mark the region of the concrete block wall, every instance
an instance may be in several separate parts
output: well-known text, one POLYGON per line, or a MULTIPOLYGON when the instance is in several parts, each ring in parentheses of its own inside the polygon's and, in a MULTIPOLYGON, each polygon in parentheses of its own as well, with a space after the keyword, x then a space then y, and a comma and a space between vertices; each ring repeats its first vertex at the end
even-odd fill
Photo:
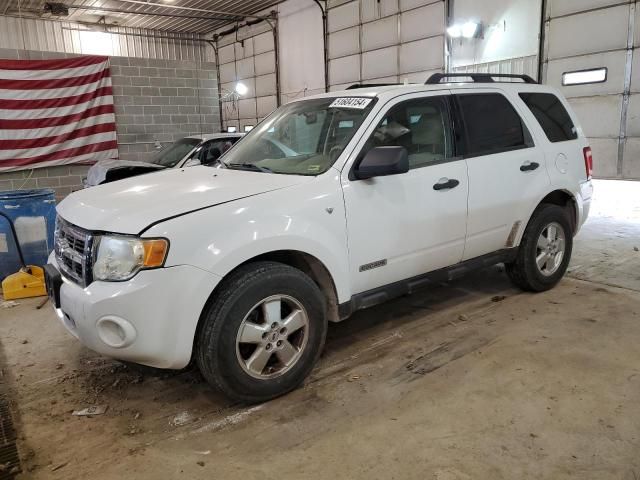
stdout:
MULTIPOLYGON (((151 59, 128 57, 110 57, 116 116, 117 137, 120 159, 147 160, 155 152, 157 143, 165 145, 185 136, 196 134, 218 132, 220 128, 215 63, 190 61, 151 59)), ((53 188, 56 192, 58 201, 73 191, 82 188, 82 181, 89 167, 84 164, 38 168, 16 172, 0 173, 0 191, 34 188, 53 188)), ((68 58, 74 54, 47 52, 39 52, 0 48, 0 58, 17 59, 68 58)))
POLYGON ((219 119, 218 94, 215 64, 208 62, 181 61, 119 57, 111 57, 111 72, 114 88, 114 99, 120 158, 134 160, 147 160, 155 152, 156 142, 162 144, 169 143, 188 135, 219 132, 220 126, 219 119))
POLYGON ((54 189, 57 201, 61 200, 73 191, 82 188, 82 180, 86 175, 89 165, 62 165, 57 166, 28 170, 14 172, 0 173, 0 191, 45 188, 50 188, 54 189))

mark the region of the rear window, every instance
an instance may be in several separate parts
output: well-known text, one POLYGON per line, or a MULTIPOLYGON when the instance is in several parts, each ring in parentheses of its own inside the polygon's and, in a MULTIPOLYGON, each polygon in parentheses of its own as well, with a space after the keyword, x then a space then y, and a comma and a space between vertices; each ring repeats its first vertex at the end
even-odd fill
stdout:
POLYGON ((555 95, 548 93, 520 93, 521 98, 535 116, 545 133, 549 141, 553 143, 577 139, 577 131, 567 111, 561 102, 555 95))
POLYGON ((511 104, 503 95, 490 93, 466 94, 457 96, 464 120, 467 140, 467 147, 466 156, 478 156, 498 153, 532 146, 530 136, 520 117, 511 104))

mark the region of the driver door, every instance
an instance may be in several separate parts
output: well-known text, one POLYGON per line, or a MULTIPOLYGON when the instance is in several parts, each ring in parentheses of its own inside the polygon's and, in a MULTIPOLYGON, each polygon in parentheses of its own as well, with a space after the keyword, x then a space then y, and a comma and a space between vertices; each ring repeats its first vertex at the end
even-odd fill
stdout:
POLYGON ((464 251, 466 231, 468 185, 466 161, 455 155, 455 148, 449 95, 440 91, 429 94, 422 93, 402 96, 379 113, 342 171, 342 181, 346 208, 351 280, 354 294, 363 292, 461 262, 464 251), (410 169, 408 173, 357 181, 349 171, 374 146, 404 146, 408 151, 410 169))

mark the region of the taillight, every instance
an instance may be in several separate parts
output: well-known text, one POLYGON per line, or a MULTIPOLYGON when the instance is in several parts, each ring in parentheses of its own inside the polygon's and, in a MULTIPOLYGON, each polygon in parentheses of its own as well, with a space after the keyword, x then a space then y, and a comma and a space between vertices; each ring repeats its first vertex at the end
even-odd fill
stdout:
POLYGON ((587 180, 590 180, 592 178, 593 170, 593 160, 592 151, 590 147, 585 147, 583 150, 586 174, 587 176, 587 180))

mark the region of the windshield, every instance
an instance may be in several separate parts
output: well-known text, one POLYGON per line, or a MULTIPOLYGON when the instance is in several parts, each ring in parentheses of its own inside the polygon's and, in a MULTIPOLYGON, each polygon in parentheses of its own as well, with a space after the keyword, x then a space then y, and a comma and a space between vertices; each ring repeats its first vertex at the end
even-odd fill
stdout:
POLYGON ((230 168, 285 174, 310 175, 317 175, 324 172, 331 167, 353 136, 373 107, 376 99, 361 97, 337 97, 294 102, 279 108, 248 134, 225 157, 225 165, 230 168))
POLYGON ((156 153, 152 158, 151 163, 164 166, 170 168, 176 165, 192 150, 202 141, 199 139, 187 138, 183 138, 156 153))

